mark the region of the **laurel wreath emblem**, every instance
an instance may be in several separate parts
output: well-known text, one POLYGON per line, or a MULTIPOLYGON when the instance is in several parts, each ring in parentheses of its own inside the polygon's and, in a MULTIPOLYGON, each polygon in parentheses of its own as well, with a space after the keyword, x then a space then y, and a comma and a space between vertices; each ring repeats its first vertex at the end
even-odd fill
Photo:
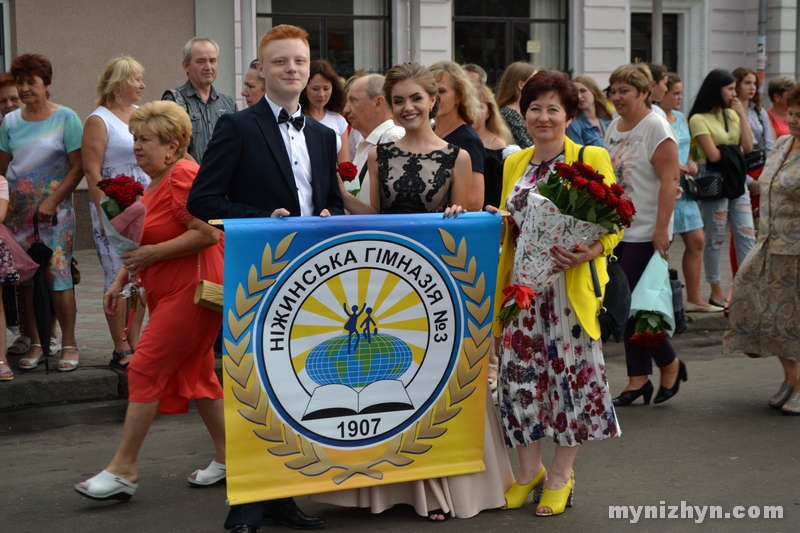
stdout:
POLYGON ((384 473, 379 466, 404 467, 414 462, 413 456, 427 452, 432 446, 429 442, 444 435, 447 430, 446 423, 459 414, 462 408, 458 405, 471 396, 476 389, 475 381, 480 374, 483 361, 489 351, 492 322, 482 326, 492 310, 491 298, 487 293, 484 275, 477 276, 477 262, 475 257, 469 257, 465 237, 458 244, 446 230, 439 229, 442 242, 450 255, 443 254, 441 258, 450 268, 451 274, 460 284, 466 298, 468 336, 463 341, 466 358, 459 358, 456 369, 445 391, 435 405, 411 428, 394 438, 380 455, 365 462, 350 464, 333 460, 323 447, 310 441, 282 422, 272 408, 256 374, 254 354, 248 350, 251 345, 252 326, 258 303, 288 263, 282 260, 297 233, 288 234, 273 250, 269 243, 264 248, 260 268, 252 264, 248 273, 247 285, 239 284, 236 289, 234 309, 228 309, 227 320, 231 338, 224 341, 228 357, 224 361, 224 371, 230 379, 232 392, 240 407, 237 412, 256 427, 252 430, 256 436, 266 442, 269 453, 277 457, 286 458, 285 466, 307 476, 319 476, 331 470, 342 470, 331 477, 337 486, 357 474, 379 480, 383 479, 384 473))

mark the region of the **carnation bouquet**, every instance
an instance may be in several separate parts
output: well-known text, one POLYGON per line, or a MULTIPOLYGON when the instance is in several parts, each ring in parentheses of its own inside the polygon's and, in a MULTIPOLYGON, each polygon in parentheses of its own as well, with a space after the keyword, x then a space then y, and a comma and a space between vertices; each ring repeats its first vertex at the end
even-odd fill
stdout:
MULTIPOLYGON (((112 247, 118 255, 137 249, 143 236, 146 211, 146 206, 137 200, 144 192, 144 186, 129 176, 118 175, 113 178, 100 180, 96 186, 105 194, 100 201, 100 216, 106 238, 112 247)), ((124 332, 128 333, 137 306, 140 300, 144 302, 141 288, 137 282, 141 280, 129 276, 129 283, 125 285, 121 294, 125 299, 129 299, 131 303, 130 318, 124 332)))
POLYGON ((539 181, 527 196, 527 213, 521 227, 513 262, 512 284, 507 287, 507 297, 499 316, 504 325, 515 319, 520 311, 516 296, 519 286, 527 287, 535 296, 551 286, 563 272, 554 270, 553 247, 558 246, 574 251, 580 245, 597 241, 601 236, 612 231, 618 234, 622 227, 630 227, 635 211, 632 202, 624 196, 624 189, 615 183, 611 185, 604 183, 604 176, 591 167, 581 162, 575 162, 569 165, 559 162, 545 179, 539 181))

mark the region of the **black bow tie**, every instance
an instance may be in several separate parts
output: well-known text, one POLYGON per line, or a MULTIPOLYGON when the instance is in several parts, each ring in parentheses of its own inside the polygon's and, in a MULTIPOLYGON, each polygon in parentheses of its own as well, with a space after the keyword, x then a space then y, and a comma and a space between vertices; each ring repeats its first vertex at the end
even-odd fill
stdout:
POLYGON ((304 124, 304 116, 300 115, 295 117, 288 114, 288 113, 285 109, 281 108, 278 118, 278 124, 282 124, 288 122, 293 125, 296 130, 299 131, 301 130, 304 124))

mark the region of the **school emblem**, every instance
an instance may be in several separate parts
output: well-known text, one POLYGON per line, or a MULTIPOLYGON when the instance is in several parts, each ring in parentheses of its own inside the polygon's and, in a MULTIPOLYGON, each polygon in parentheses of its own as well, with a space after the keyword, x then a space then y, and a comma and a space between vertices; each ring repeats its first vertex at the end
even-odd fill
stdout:
POLYGON ((391 233, 364 231, 346 234, 318 243, 286 266, 257 311, 254 344, 259 376, 277 415, 298 434, 325 446, 349 449, 368 447, 391 439, 409 428, 434 405, 449 382, 462 349, 463 323, 461 294, 448 269, 432 251, 409 238, 391 233))

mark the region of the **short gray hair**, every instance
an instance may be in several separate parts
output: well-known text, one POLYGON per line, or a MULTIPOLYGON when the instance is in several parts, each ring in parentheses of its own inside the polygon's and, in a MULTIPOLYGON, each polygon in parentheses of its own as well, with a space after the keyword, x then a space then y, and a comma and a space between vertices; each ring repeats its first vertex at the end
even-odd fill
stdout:
POLYGON ((195 43, 200 43, 204 42, 211 43, 215 48, 218 57, 219 55, 219 45, 213 40, 209 38, 199 37, 192 37, 184 46, 182 51, 183 55, 183 61, 187 64, 191 63, 191 58, 192 48, 195 43))
POLYGON ((366 80, 365 89, 367 95, 371 100, 379 96, 385 96, 383 92, 383 86, 385 82, 385 77, 380 74, 370 74, 365 77, 366 80))

